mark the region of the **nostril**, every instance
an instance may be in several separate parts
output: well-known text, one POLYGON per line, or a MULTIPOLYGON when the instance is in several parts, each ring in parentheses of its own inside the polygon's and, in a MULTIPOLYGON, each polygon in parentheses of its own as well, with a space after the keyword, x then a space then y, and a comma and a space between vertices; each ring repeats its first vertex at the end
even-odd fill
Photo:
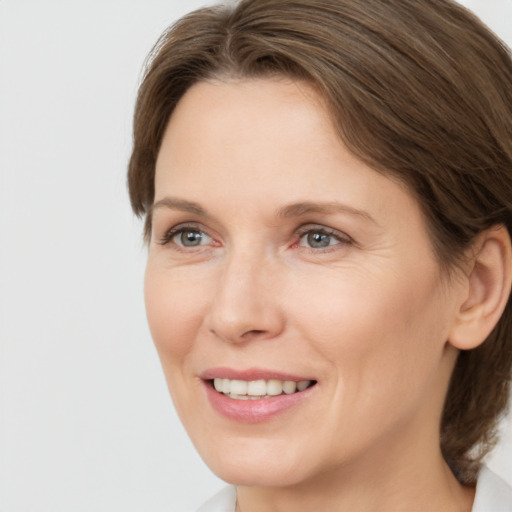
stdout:
POLYGON ((208 331, 216 337, 222 339, 226 341, 242 343, 265 338, 271 332, 264 329, 248 329, 246 330, 242 329, 238 332, 224 328, 218 330, 213 328, 208 331))
POLYGON ((250 330, 242 334, 242 337, 248 337, 260 335, 265 333, 265 331, 263 330, 250 330))

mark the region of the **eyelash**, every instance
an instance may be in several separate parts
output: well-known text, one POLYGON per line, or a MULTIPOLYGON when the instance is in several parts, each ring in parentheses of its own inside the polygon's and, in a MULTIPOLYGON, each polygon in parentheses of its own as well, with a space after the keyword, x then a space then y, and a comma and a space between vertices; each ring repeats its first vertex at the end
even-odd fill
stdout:
MULTIPOLYGON (((207 234, 197 225, 193 224, 189 224, 187 225, 179 225, 172 228, 167 231, 162 237, 159 241, 159 244, 164 246, 170 244, 177 235, 182 234, 186 232, 194 232, 203 234, 207 234)), ((187 248, 176 243, 173 244, 180 250, 186 250, 187 248)))
MULTIPOLYGON (((291 245, 294 247, 300 247, 305 250, 315 253, 320 253, 333 251, 342 246, 352 245, 353 241, 348 235, 333 229, 322 226, 314 225, 304 225, 297 230, 295 235, 299 239, 291 245), (305 236, 313 233, 328 236, 336 239, 338 243, 318 248, 301 245, 301 241, 305 236)), ((176 236, 188 232, 194 232, 199 233, 211 238, 199 225, 191 224, 186 225, 179 225, 172 228, 165 233, 159 241, 159 244, 163 246, 170 244, 176 236)), ((186 251, 191 249, 195 249, 203 247, 202 245, 187 247, 174 242, 174 249, 179 250, 186 251)))

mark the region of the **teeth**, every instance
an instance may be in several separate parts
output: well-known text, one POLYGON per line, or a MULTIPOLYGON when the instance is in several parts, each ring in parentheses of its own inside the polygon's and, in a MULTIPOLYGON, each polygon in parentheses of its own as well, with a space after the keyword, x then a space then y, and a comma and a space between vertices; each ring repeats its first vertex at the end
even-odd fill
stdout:
POLYGON ((311 382, 309 381, 301 381, 297 383, 297 387, 298 391, 303 391, 309 386, 311 382))
MULTIPOLYGON (((287 394, 292 394, 296 392, 297 387, 297 383, 294 381, 284 381, 283 384, 283 391, 287 394)), ((310 381, 306 381, 304 382, 308 382, 310 381)))
POLYGON ((248 395, 257 396, 262 396, 267 394, 266 389, 266 382, 263 380, 259 380, 255 381, 252 381, 248 382, 248 388, 247 393, 248 395))
POLYGON ((230 394, 243 395, 247 395, 248 387, 248 383, 247 381, 239 380, 233 380, 231 381, 230 390, 230 394))
POLYGON ((297 382, 293 381, 283 381, 275 379, 250 381, 215 378, 213 381, 214 387, 218 392, 223 393, 231 398, 244 400, 281 395, 282 394, 292 394, 298 391, 303 391, 309 387, 313 381, 307 380, 297 382))
POLYGON ((240 395, 231 393, 227 395, 230 398, 238 400, 251 400, 266 399, 271 397, 267 395, 263 396, 240 395))
POLYGON ((269 380, 267 384, 267 388, 266 390, 268 395, 272 396, 276 396, 282 394, 283 390, 283 382, 278 380, 269 380))

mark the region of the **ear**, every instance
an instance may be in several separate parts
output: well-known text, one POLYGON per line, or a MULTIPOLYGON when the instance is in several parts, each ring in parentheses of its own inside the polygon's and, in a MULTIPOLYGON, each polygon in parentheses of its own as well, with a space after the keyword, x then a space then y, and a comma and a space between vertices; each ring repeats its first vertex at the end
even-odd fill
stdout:
POLYGON ((506 306, 511 289, 512 259, 511 241, 507 229, 502 224, 490 228, 479 235, 472 247, 473 255, 469 264, 469 271, 464 278, 466 280, 465 295, 458 310, 455 322, 451 329, 448 341, 455 347, 461 350, 473 349, 483 343, 498 322, 506 306))

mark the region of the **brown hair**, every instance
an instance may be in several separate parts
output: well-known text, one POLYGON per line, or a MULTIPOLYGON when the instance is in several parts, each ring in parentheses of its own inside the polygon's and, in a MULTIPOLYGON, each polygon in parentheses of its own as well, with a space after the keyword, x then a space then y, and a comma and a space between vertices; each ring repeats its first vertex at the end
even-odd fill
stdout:
MULTIPOLYGON (((417 198, 428 221, 432 241, 441 265, 448 269, 455 265, 478 233, 494 225, 503 223, 511 233, 512 223, 512 62, 507 48, 473 14, 450 0, 244 0, 231 7, 223 6, 201 9, 188 15, 165 32, 151 53, 139 92, 134 119, 134 144, 128 175, 131 204, 136 214, 145 215, 153 204, 155 163, 166 125, 178 101, 192 84, 204 80, 229 77, 262 77, 275 74, 310 81, 328 102, 341 139, 354 154, 377 171, 393 176, 406 184, 417 198)), ((442 417, 441 446, 445 458, 461 482, 473 483, 482 458, 492 446, 496 424, 508 403, 512 363, 512 304, 510 300, 500 321, 486 341, 475 350, 461 352, 453 374, 442 417)), ((151 216, 146 214, 146 239, 150 236, 151 216)))

